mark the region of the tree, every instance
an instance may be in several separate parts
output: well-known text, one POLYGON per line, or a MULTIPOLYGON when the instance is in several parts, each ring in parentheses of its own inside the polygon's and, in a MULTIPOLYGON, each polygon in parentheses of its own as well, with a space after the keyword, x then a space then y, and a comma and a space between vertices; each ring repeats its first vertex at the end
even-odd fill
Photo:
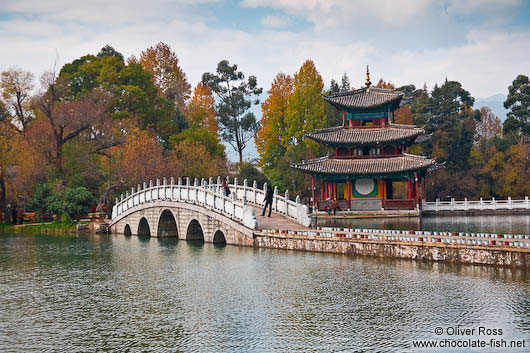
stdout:
MULTIPOLYGON (((301 143, 303 134, 326 126, 325 116, 325 107, 321 95, 323 87, 323 83, 322 78, 316 68, 313 61, 307 60, 301 67, 299 71, 294 76, 294 90, 288 101, 288 107, 286 113, 286 123, 289 143, 295 145, 301 143)), ((318 150, 318 144, 306 141, 306 146, 310 148, 314 152, 318 150)))
POLYGON ((346 72, 342 75, 341 82, 340 91, 343 92, 349 91, 351 88, 350 80, 346 73, 346 72))
POLYGON ((180 171, 175 164, 171 163, 164 155, 162 146, 155 136, 150 135, 148 131, 136 128, 130 130, 123 144, 113 153, 111 161, 110 172, 113 180, 121 180, 128 186, 135 186, 145 181, 163 176, 178 175, 180 171))
POLYGON ((196 142, 187 139, 177 144, 171 152, 172 161, 177 164, 180 175, 192 178, 207 178, 214 175, 220 175, 225 169, 225 160, 219 157, 212 156, 205 146, 196 142))
POLYGON ((277 164, 278 160, 285 152, 288 142, 288 136, 286 136, 286 115, 289 99, 294 89, 292 76, 279 72, 276 76, 268 93, 269 97, 261 104, 262 112, 261 126, 256 135, 255 141, 258 152, 261 158, 260 165, 265 168, 272 168, 277 164))
POLYGON ((34 86, 33 81, 34 77, 31 72, 24 71, 19 68, 10 68, 10 69, 1 73, 0 78, 1 97, 5 108, 4 113, 9 113, 13 117, 21 131, 25 132, 30 120, 34 117, 32 113, 30 100, 31 96, 31 92, 34 86))
POLYGON ((380 79, 376 85, 375 87, 378 88, 391 89, 395 89, 395 88, 394 84, 390 82, 385 82, 381 77, 380 79))
POLYGON ((185 103, 189 98, 191 85, 188 82, 185 74, 179 65, 179 60, 168 44, 160 42, 158 44, 143 51, 140 56, 140 63, 145 70, 150 73, 156 86, 159 88, 165 98, 176 102, 177 107, 181 109, 185 108, 185 103))
POLYGON ((475 99, 466 90, 462 88, 460 83, 455 81, 446 81, 441 87, 435 86, 428 101, 427 111, 429 116, 425 127, 426 133, 434 133, 434 138, 426 142, 422 147, 425 153, 443 161, 447 161, 446 167, 452 171, 462 171, 468 169, 468 159, 473 143, 476 123, 480 118, 480 112, 471 110, 475 99))
POLYGON ((104 92, 96 91, 92 93, 71 101, 62 101, 61 91, 65 89, 55 77, 54 73, 44 73, 42 81, 45 91, 39 96, 39 108, 49 122, 54 142, 54 152, 53 159, 56 169, 61 177, 63 174, 63 147, 69 141, 75 138, 92 126, 99 124, 106 116, 107 103, 108 97, 104 92))
POLYGON ((187 109, 191 124, 199 127, 203 127, 207 128, 209 132, 216 136, 218 135, 218 124, 216 120, 215 101, 211 89, 200 82, 194 90, 192 99, 187 109))
POLYGON ((489 140, 495 137, 501 136, 502 132, 501 123, 500 119, 493 113, 489 107, 482 107, 480 110, 480 120, 477 124, 475 132, 475 142, 478 142, 482 140, 489 140))
POLYGON ((530 139, 530 84, 528 76, 522 75, 518 75, 517 77, 508 88, 509 92, 506 100, 504 104, 505 109, 510 109, 504 124, 504 134, 516 134, 520 131, 526 139, 530 139))
POLYGON ((0 203, 1 213, 5 214, 8 197, 8 190, 16 195, 16 189, 14 186, 16 179, 21 177, 26 171, 32 167, 32 157, 28 150, 25 140, 16 130, 14 126, 6 121, 0 124, 0 203))
POLYGON ((255 76, 249 76, 245 82, 245 76, 242 71, 237 71, 238 65, 230 65, 228 61, 224 60, 218 63, 216 73, 204 73, 202 77, 202 83, 208 87, 216 94, 219 99, 216 106, 220 127, 221 137, 232 146, 239 155, 239 162, 243 162, 243 152, 248 142, 255 134, 259 127, 259 125, 253 113, 248 111, 252 105, 256 105, 260 103, 256 96, 262 93, 262 88, 257 87, 257 80, 255 76))
POLYGON ((114 49, 114 48, 107 44, 107 45, 104 46, 97 55, 98 58, 101 58, 106 56, 109 57, 116 57, 120 59, 122 61, 124 60, 123 55, 114 49))
POLYGON ((74 100, 95 90, 106 91, 109 95, 107 112, 119 120, 136 120, 142 129, 150 129, 163 141, 165 147, 169 148, 169 138, 179 132, 179 122, 183 117, 173 101, 164 98, 159 95, 159 90, 155 85, 150 74, 138 62, 130 62, 126 65, 120 57, 115 55, 103 55, 99 58, 92 55, 86 55, 68 64, 64 65, 59 74, 58 81, 64 89, 60 96, 61 99, 74 100))

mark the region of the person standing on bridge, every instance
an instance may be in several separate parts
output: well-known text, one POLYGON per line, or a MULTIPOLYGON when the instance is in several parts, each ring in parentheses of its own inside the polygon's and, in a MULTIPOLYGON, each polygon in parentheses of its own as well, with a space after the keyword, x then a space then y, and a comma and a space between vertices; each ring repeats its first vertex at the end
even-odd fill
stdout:
POLYGON ((265 205, 262 214, 262 216, 265 216, 265 213, 268 206, 269 208, 268 218, 269 217, 271 217, 272 204, 273 196, 273 188, 271 184, 271 187, 267 188, 267 189, 265 197, 265 205))

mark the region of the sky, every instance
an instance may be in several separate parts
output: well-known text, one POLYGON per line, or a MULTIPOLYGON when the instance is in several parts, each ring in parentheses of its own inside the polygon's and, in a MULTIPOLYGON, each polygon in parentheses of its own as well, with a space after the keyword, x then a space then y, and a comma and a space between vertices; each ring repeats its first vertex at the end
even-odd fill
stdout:
MULTIPOLYGON (((507 88, 518 74, 530 75, 530 1, 522 0, 259 0, 97 0, 78 2, 67 0, 0 0, 0 71, 15 66, 33 72, 37 78, 43 71, 52 69, 56 61, 59 67, 86 54, 95 54, 108 43, 127 58, 161 41, 170 45, 177 54, 192 86, 199 82, 204 72, 214 72, 218 62, 225 59, 238 66, 246 75, 257 75, 258 83, 267 91, 277 72, 294 74, 307 58, 314 61, 327 87, 332 78, 338 80, 346 72, 355 88, 364 84, 366 64, 370 65, 372 82, 382 78, 399 86, 412 83, 419 87, 426 83, 428 88, 447 79, 457 80, 475 97, 488 97, 499 93, 507 94, 507 88)), ((245 155, 255 156, 254 146, 245 155)))

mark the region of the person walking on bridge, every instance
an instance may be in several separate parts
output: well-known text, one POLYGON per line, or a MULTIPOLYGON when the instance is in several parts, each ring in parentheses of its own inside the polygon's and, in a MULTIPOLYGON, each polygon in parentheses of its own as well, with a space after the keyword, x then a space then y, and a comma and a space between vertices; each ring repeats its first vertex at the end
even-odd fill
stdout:
POLYGON ((273 196, 273 188, 271 184, 271 187, 267 188, 265 199, 266 202, 262 213, 262 216, 265 216, 265 213, 268 206, 269 208, 268 218, 269 217, 271 217, 272 204, 273 196))

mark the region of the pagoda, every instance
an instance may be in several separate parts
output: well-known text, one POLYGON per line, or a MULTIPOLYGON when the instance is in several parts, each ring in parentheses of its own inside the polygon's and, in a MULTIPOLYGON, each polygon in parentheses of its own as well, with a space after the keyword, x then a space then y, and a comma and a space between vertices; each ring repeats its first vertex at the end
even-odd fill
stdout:
POLYGON ((372 87, 367 66, 365 88, 324 96, 324 100, 342 112, 342 126, 323 129, 304 134, 304 138, 309 138, 328 147, 330 151, 327 156, 304 161, 291 166, 312 176, 312 194, 314 207, 322 211, 327 200, 337 200, 340 210, 386 210, 417 209, 419 202, 419 185, 423 182, 426 172, 435 165, 435 160, 408 153, 411 145, 424 135, 424 130, 413 125, 394 124, 394 111, 399 108, 403 97, 402 93, 395 90, 372 87), (393 182, 406 181, 408 192, 406 199, 394 199, 393 182), (338 184, 343 184, 344 196, 339 198, 338 191, 338 184), (315 198, 316 183, 320 183, 320 197, 315 198))

